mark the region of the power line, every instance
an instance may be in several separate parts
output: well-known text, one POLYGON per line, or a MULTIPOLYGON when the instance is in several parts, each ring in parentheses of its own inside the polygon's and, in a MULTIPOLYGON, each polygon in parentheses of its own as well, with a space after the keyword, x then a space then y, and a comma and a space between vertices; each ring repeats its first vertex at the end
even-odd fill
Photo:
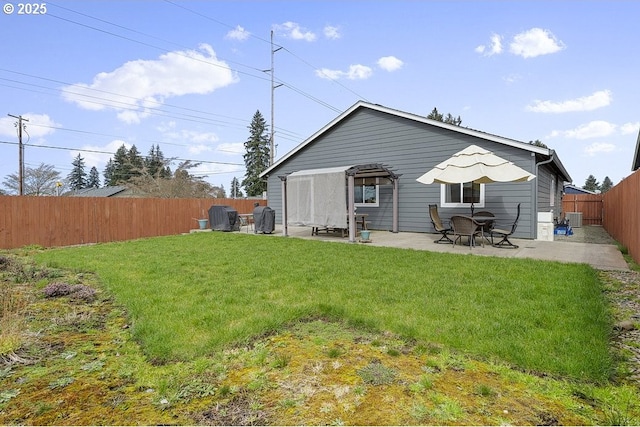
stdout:
MULTIPOLYGON (((158 46, 95 27, 49 13, 46 15, 87 28, 107 34, 126 40, 166 52, 167 50, 158 46)), ((176 43, 166 40, 96 17, 51 3, 55 6, 73 13, 111 25, 129 31, 184 48, 187 48, 176 43)), ((290 84, 280 81, 278 81, 282 84, 311 100, 319 104, 336 112, 340 112, 341 110, 323 101, 318 102, 317 98, 290 84)), ((184 6, 168 0, 165 0, 165 2, 208 20, 212 21, 227 28, 233 29, 234 27, 223 22, 184 6)), ((224 61, 238 65, 256 71, 264 71, 256 67, 225 59, 224 61)), ((286 50, 294 57, 315 69, 312 65, 282 46, 278 45, 278 47, 286 50)), ((259 79, 264 80, 266 79, 263 77, 233 69, 229 67, 230 70, 259 79)), ((269 41, 251 34, 250 35, 254 38, 263 42, 269 43, 269 41)), ((358 96, 357 94, 343 85, 332 79, 331 80, 358 96)), ((212 65, 219 66, 221 65, 199 60, 212 65)), ((198 60, 187 55, 182 55, 188 58, 198 60)))
MULTIPOLYGON (((96 154, 100 154, 115 155, 115 152, 91 149, 80 148, 62 147, 45 145, 29 144, 21 144, 25 147, 29 147, 50 149, 66 151, 90 153, 96 154)), ((190 159, 185 159, 176 157, 171 159, 178 161, 187 161, 196 163, 215 164, 223 165, 240 166, 246 166, 242 163, 228 162, 213 161, 190 159)), ((19 143, 7 141, 1 141, 0 139, 0 144, 18 145, 19 143)), ((147 156, 140 156, 145 158, 149 156, 147 156)))
MULTIPOLYGON (((208 124, 214 124, 236 128, 245 127, 249 124, 246 120, 224 115, 212 113, 205 111, 154 101, 150 102, 176 109, 201 114, 205 116, 209 116, 220 117, 231 120, 241 122, 237 124, 224 120, 212 119, 205 117, 188 114, 173 115, 168 111, 159 108, 151 107, 146 108, 152 112, 151 114, 161 116, 199 123, 208 124)), ((48 90, 52 90, 66 92, 101 101, 107 101, 104 103, 93 101, 84 101, 113 108, 114 103, 122 105, 118 108, 138 111, 137 105, 132 103, 130 104, 123 101, 115 101, 100 97, 86 94, 80 94, 66 90, 55 89, 45 86, 0 77, 0 80, 21 84, 48 90)), ((41 80, 48 81, 54 83, 66 85, 71 87, 76 85, 62 81, 6 69, 0 68, 1 71, 41 80)), ((93 91, 130 99, 136 101, 140 101, 140 99, 127 95, 123 95, 103 90, 91 88, 84 88, 93 91)), ((294 132, 283 128, 277 128, 282 132, 296 139, 288 139, 292 141, 299 141, 300 135, 294 132)), ((48 94, 45 92, 39 92, 32 89, 27 89, 19 87, 8 86, 16 89, 48 94)))

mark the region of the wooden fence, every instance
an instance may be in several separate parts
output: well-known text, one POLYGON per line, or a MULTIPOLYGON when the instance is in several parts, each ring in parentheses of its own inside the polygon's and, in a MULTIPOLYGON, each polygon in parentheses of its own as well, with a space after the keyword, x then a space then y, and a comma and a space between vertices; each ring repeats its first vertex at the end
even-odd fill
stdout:
POLYGON ((578 212, 582 213, 582 225, 603 225, 603 201, 604 195, 600 194, 591 195, 589 194, 565 194, 562 201, 562 210, 565 216, 567 212, 578 212))
POLYGON ((266 200, 246 199, 179 199, 131 198, 58 197, 0 196, 0 248, 8 249, 31 245, 39 245, 45 247, 52 247, 127 240, 145 237, 180 234, 199 227, 196 218, 207 218, 209 208, 213 205, 229 205, 241 213, 252 213, 255 201, 266 206, 266 200))
POLYGON ((604 219, 603 223, 604 227, 607 231, 614 239, 627 248, 629 253, 636 263, 640 263, 640 170, 638 170, 604 194, 604 219))

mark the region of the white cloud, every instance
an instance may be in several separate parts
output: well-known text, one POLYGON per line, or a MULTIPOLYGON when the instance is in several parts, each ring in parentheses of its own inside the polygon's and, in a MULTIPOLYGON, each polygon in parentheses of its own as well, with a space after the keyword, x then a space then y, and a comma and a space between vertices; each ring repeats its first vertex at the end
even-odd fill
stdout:
POLYGON ((595 92, 591 95, 571 100, 563 101, 559 102, 535 100, 532 105, 526 107, 526 111, 548 113, 559 113, 581 111, 590 111, 610 105, 612 98, 612 93, 608 90, 601 91, 595 92))
POLYGON ((215 147, 214 144, 218 142, 219 138, 215 133, 207 132, 202 132, 183 129, 179 131, 173 130, 165 133, 164 137, 168 139, 184 142, 186 142, 187 149, 190 154, 199 154, 203 152, 213 152, 215 147))
POLYGON ((166 98, 192 94, 205 94, 237 82, 237 78, 224 61, 219 61, 210 45, 202 44, 198 50, 176 51, 163 54, 156 60, 137 60, 128 62, 111 72, 102 72, 96 75, 91 84, 80 83, 63 88, 63 97, 83 108, 91 110, 100 110, 111 109, 116 111, 119 119, 127 123, 139 123, 141 119, 151 114, 153 108, 159 108, 166 98))
MULTIPOLYGON (((23 142, 26 143, 29 138, 40 138, 55 132, 55 127, 60 127, 61 125, 57 123, 46 114, 24 113, 22 115, 23 119, 28 119, 28 121, 23 121, 23 129, 27 128, 23 135, 23 142)), ((10 137, 15 137, 17 142, 18 133, 17 128, 18 119, 9 116, 0 118, 0 135, 10 137)))
POLYGON ((475 48, 475 53, 476 52, 485 56, 490 56, 502 53, 503 49, 502 44, 502 36, 494 33, 491 37, 490 40, 491 43, 487 51, 487 46, 483 45, 479 45, 479 46, 475 48))
POLYGON ((606 153, 611 152, 615 150, 615 145, 608 143, 593 143, 585 148, 584 151, 588 156, 594 156, 600 153, 606 153))
POLYGON ((247 40, 250 37, 251 33, 246 30, 242 27, 242 26, 238 25, 234 29, 229 31, 225 36, 225 40, 226 39, 241 41, 247 40))
POLYGON ((538 28, 533 28, 529 30, 516 35, 510 45, 510 52, 516 55, 526 58, 555 53, 561 50, 565 49, 565 45, 554 36, 550 31, 538 28))
POLYGON ((335 40, 341 38, 341 35, 338 27, 327 25, 323 30, 324 35, 326 39, 335 40))
POLYGON ((381 57, 377 62, 378 66, 383 69, 390 72, 395 71, 399 69, 404 65, 403 61, 393 56, 387 56, 385 57, 381 57))
POLYGON ((640 129, 640 122, 629 122, 631 123, 626 123, 622 125, 621 124, 620 130, 623 135, 632 134, 637 134, 640 129))
POLYGON ((522 76, 519 74, 509 74, 511 75, 504 76, 503 79, 507 84, 512 84, 522 79, 522 76))
POLYGON ((614 124, 604 121, 593 121, 586 124, 582 125, 570 130, 560 131, 554 130, 549 137, 557 137, 559 136, 574 139, 589 139, 609 136, 615 133, 617 126, 614 124))
POLYGON ((316 71, 316 76, 320 77, 320 78, 336 80, 341 78, 345 78, 351 80, 359 80, 368 79, 373 74, 373 70, 369 67, 361 64, 357 64, 355 65, 350 65, 348 71, 332 70, 324 68, 316 71))
POLYGON ((313 32, 309 31, 302 27, 297 23, 289 21, 282 24, 278 24, 274 25, 274 29, 279 32, 282 36, 296 40, 303 40, 311 42, 316 40, 316 36, 313 32))

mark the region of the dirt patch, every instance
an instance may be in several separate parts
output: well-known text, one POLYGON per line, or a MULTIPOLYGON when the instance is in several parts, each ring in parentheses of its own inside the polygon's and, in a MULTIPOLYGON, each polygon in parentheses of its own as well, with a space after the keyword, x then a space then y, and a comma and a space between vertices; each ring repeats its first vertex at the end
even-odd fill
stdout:
POLYGON ((595 225, 586 225, 578 228, 572 227, 573 235, 555 235, 554 239, 558 241, 563 241, 579 243, 608 244, 616 245, 616 241, 607 233, 603 226, 595 225))

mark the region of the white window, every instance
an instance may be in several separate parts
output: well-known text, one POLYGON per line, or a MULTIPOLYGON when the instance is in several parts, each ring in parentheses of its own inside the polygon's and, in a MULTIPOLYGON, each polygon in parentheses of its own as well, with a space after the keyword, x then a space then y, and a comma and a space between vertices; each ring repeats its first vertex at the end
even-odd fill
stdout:
POLYGON ((354 202, 355 206, 378 207, 379 205, 379 185, 377 185, 377 177, 375 181, 360 179, 355 180, 354 192, 355 198, 354 202))
POLYGON ((441 207, 470 207, 473 201, 474 207, 484 207, 485 201, 485 184, 473 183, 468 182, 463 184, 441 184, 441 207))
POLYGON ((553 207, 555 206, 556 180, 555 176, 553 176, 552 178, 551 176, 550 191, 550 206, 553 207))

